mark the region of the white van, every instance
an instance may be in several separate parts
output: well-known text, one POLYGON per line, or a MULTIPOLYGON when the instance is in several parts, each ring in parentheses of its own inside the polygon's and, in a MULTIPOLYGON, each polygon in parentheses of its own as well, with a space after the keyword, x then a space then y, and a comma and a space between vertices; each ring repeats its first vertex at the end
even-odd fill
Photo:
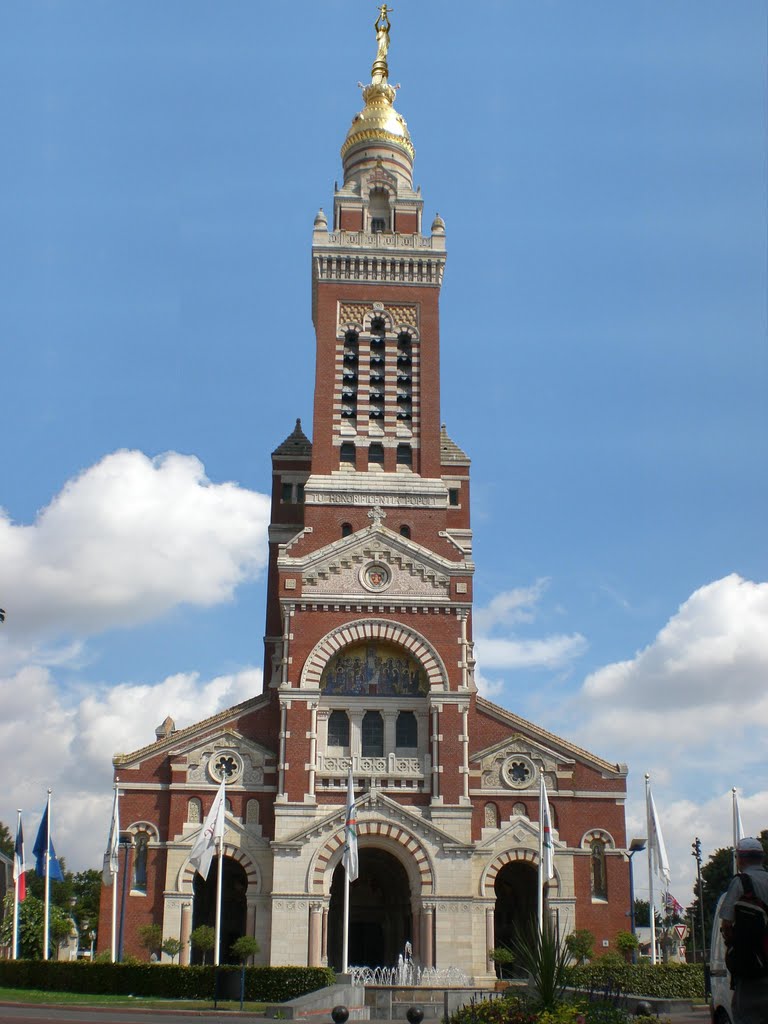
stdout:
POLYGON ((718 900, 713 920, 711 940, 710 963, 711 991, 711 1016, 712 1024, 732 1024, 732 991, 730 987, 730 976, 725 964, 725 945, 720 928, 720 912, 725 893, 718 900))

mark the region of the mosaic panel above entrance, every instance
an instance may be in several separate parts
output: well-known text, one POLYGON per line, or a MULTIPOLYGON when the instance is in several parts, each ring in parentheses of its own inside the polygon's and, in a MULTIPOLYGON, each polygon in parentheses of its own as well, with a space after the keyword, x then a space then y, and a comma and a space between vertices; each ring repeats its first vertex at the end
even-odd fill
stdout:
POLYGON ((321 676, 320 687, 325 695, 401 697, 426 695, 428 686, 426 674, 418 661, 410 657, 406 651, 396 645, 371 640, 346 647, 329 661, 321 676))

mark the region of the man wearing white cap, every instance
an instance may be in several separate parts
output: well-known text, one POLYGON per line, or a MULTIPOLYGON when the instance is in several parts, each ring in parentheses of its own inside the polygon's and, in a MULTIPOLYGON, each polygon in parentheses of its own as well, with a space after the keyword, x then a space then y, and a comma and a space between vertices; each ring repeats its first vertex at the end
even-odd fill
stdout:
MULTIPOLYGON (((735 906, 745 893, 745 887, 741 875, 747 875, 755 895, 768 908, 768 873, 763 866, 765 855, 761 842, 754 838, 742 838, 737 842, 736 851, 738 873, 733 879, 728 889, 721 908, 721 928, 727 947, 733 946, 735 906)), ((734 1024, 768 1024, 768 973, 760 977, 742 977, 732 976, 734 1024)))

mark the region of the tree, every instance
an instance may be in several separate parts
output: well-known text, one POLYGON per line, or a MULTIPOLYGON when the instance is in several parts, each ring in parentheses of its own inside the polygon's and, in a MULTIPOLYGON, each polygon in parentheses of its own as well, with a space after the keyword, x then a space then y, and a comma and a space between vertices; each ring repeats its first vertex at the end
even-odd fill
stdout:
POLYGON ((15 843, 13 835, 7 825, 0 820, 0 851, 8 857, 12 859, 14 855, 15 847, 15 843))
POLYGON ((576 960, 577 964, 581 965, 593 957, 593 952, 595 939, 593 933, 586 929, 578 929, 568 935, 565 940, 566 947, 572 958, 576 960))
POLYGON ((638 948, 639 944, 637 937, 629 931, 622 930, 617 933, 615 940, 615 944, 616 948, 627 960, 631 962, 634 951, 638 948))
MULTIPOLYGON (((42 952, 44 921, 44 902, 27 893, 25 900, 19 904, 19 954, 22 959, 42 959, 42 952)), ((72 922, 68 915, 59 907, 52 904, 49 908, 49 952, 54 954, 60 943, 68 937, 72 929, 72 922)), ((0 941, 10 946, 13 941, 13 894, 7 894, 4 903, 4 919, 0 931, 0 941)))
POLYGON ((163 942, 161 946, 161 952, 171 957, 172 962, 174 962, 182 947, 181 943, 177 938, 171 937, 167 937, 163 942))
POLYGON ((138 930, 138 936, 140 944, 151 954, 160 950, 162 942, 162 925, 155 923, 140 926, 138 930))
POLYGON ((85 945, 85 937, 91 931, 97 930, 100 910, 100 901, 102 881, 102 872, 96 869, 87 869, 74 874, 72 881, 72 897, 74 901, 72 908, 72 913, 81 937, 81 945, 85 945))
POLYGON ((257 940, 249 936, 241 936, 231 945, 231 952, 243 966, 247 959, 253 956, 261 950, 257 940))
POLYGON ((201 953, 203 965, 206 963, 206 954, 214 949, 215 941, 215 932, 214 928, 208 925, 200 925, 191 932, 190 939, 190 943, 193 949, 201 953))

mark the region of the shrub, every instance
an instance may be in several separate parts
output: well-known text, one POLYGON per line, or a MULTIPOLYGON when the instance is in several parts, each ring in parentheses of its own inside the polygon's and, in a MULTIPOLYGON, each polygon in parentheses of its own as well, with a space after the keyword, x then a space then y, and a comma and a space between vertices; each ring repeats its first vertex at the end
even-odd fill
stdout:
POLYGON ((673 963, 653 965, 649 963, 628 964, 617 954, 602 956, 588 965, 571 968, 569 972, 570 984, 578 988, 594 991, 603 989, 609 984, 617 985, 628 994, 664 998, 698 998, 704 994, 704 973, 702 964, 677 964, 673 963))
POLYGON ((566 946, 571 956, 578 964, 582 964, 586 961, 592 959, 595 939, 593 933, 586 929, 578 929, 566 936, 565 940, 566 946))
MULTIPOLYGON (((0 962, 0 986, 5 987, 97 994, 112 994, 162 998, 213 999, 215 968, 211 966, 183 966, 168 964, 160 968, 147 962, 132 964, 92 963, 88 961, 62 962, 54 961, 9 960, 0 962)), ((282 1002, 333 984, 335 980, 334 972, 327 968, 287 967, 250 967, 245 969, 246 999, 251 1001, 282 1002)), ((240 974, 240 967, 230 967, 221 969, 240 974)))

